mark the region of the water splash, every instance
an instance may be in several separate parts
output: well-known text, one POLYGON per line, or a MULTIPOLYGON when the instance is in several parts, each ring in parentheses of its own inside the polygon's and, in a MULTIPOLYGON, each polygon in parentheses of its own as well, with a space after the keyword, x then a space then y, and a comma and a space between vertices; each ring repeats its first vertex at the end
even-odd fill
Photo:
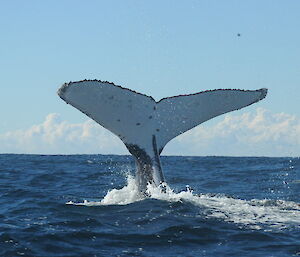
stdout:
POLYGON ((101 205, 123 205, 132 203, 138 201, 142 200, 145 198, 140 192, 136 183, 135 178, 131 175, 127 175, 127 185, 125 186, 121 189, 114 189, 108 192, 105 197, 100 201, 101 205))
MULTIPOLYGON (((196 206, 199 206, 199 216, 204 216, 207 218, 215 218, 245 226, 247 226, 252 229, 261 229, 266 226, 272 228, 300 227, 300 204, 291 201, 275 200, 267 200, 269 199, 259 200, 255 199, 251 200, 244 200, 222 195, 204 194, 195 194, 188 187, 187 190, 176 193, 165 183, 160 187, 157 187, 153 185, 149 184, 147 188, 147 193, 151 198, 171 202, 189 202, 196 206)), ((109 191, 101 201, 89 201, 85 200, 81 203, 68 202, 67 204, 77 205, 92 206, 119 205, 125 205, 146 199, 145 196, 138 191, 138 188, 134 177, 130 175, 127 175, 127 185, 120 189, 114 189, 109 191)))
POLYGON ((127 173, 126 175, 127 181, 127 185, 120 189, 113 189, 107 192, 106 196, 100 201, 90 201, 84 200, 84 202, 82 203, 75 203, 72 201, 67 202, 66 204, 77 205, 91 206, 112 205, 124 205, 136 202, 145 199, 145 196, 142 195, 138 189, 135 179, 133 176, 127 173))

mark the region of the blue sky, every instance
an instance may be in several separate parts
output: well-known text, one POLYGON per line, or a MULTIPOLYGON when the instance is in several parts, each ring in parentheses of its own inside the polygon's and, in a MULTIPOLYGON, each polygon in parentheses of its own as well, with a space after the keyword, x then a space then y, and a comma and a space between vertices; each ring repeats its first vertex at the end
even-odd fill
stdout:
MULTIPOLYGON (((16 130, 20 138, 34 125, 44 124, 49 114, 57 113, 61 122, 72 124, 83 124, 88 120, 83 114, 67 105, 56 94, 58 87, 65 82, 86 79, 98 79, 111 81, 115 83, 152 96, 157 99, 172 95, 192 93, 208 89, 227 88, 255 89, 265 87, 269 88, 269 94, 264 101, 233 114, 241 118, 243 114, 255 117, 258 113, 257 108, 265 109, 265 119, 282 114, 294 119, 292 127, 285 128, 296 131, 294 138, 289 139, 295 148, 290 155, 298 155, 298 129, 300 113, 300 95, 299 91, 300 79, 300 34, 299 1, 253 1, 96 1, 27 1, 0 1, 0 29, 1 33, 0 48, 0 85, 1 89, 0 114, 0 145, 3 139, 1 152, 39 152, 38 148, 3 147, 9 144, 8 132, 16 137, 16 130)), ((210 122, 205 126, 216 126, 224 121, 224 117, 220 117, 210 122)), ((84 145, 93 152, 97 152, 97 146, 84 145)), ((273 155, 271 151, 266 149, 259 154, 273 155)), ((82 147, 76 145, 75 152, 81 152, 82 147)), ((190 154, 205 154, 206 152, 195 151, 190 154)), ((285 135, 277 135, 279 141, 285 135)), ((47 146, 39 151, 47 152, 47 146)), ((285 149, 288 155, 290 145, 285 149)), ((53 148, 52 153, 60 148, 53 148)))

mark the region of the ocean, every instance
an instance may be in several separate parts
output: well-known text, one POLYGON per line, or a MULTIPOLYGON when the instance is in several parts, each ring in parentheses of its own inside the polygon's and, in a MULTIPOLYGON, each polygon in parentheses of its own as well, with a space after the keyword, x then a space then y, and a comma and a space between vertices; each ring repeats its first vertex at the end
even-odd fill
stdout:
POLYGON ((1 154, 0 162, 0 256, 173 256, 300 256, 300 158, 232 157, 187 157, 163 156, 161 159, 167 184, 166 194, 149 185, 148 191, 152 196, 145 198, 138 193, 134 178, 134 162, 131 156, 100 155, 27 155, 1 154))

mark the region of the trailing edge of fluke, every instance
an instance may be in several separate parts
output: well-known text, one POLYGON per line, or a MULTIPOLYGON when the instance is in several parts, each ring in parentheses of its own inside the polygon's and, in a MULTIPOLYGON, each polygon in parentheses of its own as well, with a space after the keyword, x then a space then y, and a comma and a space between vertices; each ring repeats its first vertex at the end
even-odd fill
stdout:
POLYGON ((205 91, 187 95, 182 95, 164 98, 157 102, 151 97, 114 84, 106 81, 92 80, 85 80, 81 81, 65 83, 58 91, 58 95, 67 103, 84 113, 105 128, 109 130, 120 138, 134 157, 136 161, 136 179, 141 192, 145 192, 149 182, 158 186, 164 181, 160 160, 160 155, 164 147, 170 140, 183 133, 206 121, 222 114, 243 108, 259 101, 266 97, 267 89, 251 90, 227 89, 221 89, 205 91))

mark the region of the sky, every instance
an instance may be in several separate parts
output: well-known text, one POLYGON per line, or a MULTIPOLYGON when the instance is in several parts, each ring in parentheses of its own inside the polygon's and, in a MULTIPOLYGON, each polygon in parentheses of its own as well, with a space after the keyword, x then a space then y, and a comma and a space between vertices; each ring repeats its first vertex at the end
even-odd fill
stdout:
POLYGON ((63 102, 56 94, 57 89, 65 82, 87 79, 106 80, 142 93, 153 96, 156 100, 173 95, 194 93, 205 90, 220 88, 254 89, 269 88, 268 98, 256 104, 211 120, 172 140, 162 154, 180 155, 279 156, 300 156, 300 34, 299 1, 260 0, 232 1, 169 0, 85 1, 68 0, 58 1, 15 1, 0 1, 0 90, 0 153, 83 154, 95 153, 104 154, 127 154, 126 150, 119 139, 92 121, 82 113, 63 102))

